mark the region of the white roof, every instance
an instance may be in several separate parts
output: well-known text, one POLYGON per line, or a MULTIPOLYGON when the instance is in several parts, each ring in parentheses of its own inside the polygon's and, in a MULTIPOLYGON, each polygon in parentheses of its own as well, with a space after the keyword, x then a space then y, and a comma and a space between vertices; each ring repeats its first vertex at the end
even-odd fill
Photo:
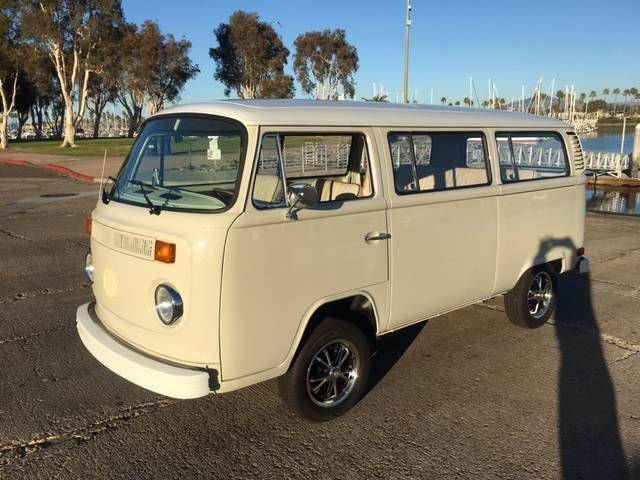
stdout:
POLYGON ((300 125, 422 127, 496 127, 511 128, 515 127, 568 128, 569 125, 559 120, 515 112, 464 107, 347 101, 301 100, 223 100, 173 106, 158 113, 163 114, 191 113, 212 114, 235 119, 247 125, 277 125, 296 126, 300 125))

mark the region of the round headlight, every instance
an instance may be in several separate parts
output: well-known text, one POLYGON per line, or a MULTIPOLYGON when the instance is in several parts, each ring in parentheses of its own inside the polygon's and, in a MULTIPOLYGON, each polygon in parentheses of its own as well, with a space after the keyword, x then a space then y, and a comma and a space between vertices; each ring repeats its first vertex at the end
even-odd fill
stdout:
POLYGON ((88 252, 85 257, 85 273, 92 284, 94 281, 94 269, 91 252, 88 252))
POLYGON ((170 325, 178 321, 181 317, 183 313, 183 305, 182 298, 176 290, 166 285, 161 285, 156 288, 155 295, 155 309, 161 321, 166 325, 170 325))

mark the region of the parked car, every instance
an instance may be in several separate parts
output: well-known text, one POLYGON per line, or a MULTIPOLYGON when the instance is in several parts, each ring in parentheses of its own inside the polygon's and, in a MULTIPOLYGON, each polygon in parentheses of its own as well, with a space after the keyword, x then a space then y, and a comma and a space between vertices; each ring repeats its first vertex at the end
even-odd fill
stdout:
POLYGON ((506 313, 513 323, 528 328, 540 327, 551 317, 556 301, 556 275, 573 269, 588 270, 588 260, 583 255, 585 179, 582 151, 577 135, 562 121, 514 113, 473 109, 346 102, 284 101, 225 101, 172 107, 146 120, 118 177, 106 187, 87 224, 92 243, 85 265, 96 301, 78 307, 77 326, 84 346, 105 366, 126 379, 155 392, 180 399, 227 392, 276 377, 285 403, 312 420, 329 420, 352 408, 366 391, 377 341, 381 336, 452 310, 505 293, 506 313))

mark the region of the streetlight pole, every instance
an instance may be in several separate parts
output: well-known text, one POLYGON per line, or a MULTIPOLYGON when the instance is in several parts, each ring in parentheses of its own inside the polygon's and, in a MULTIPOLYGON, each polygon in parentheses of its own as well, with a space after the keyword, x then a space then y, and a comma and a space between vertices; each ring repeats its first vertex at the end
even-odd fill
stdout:
POLYGON ((407 0, 406 21, 405 48, 404 82, 403 101, 405 103, 409 103, 409 50, 410 40, 411 18, 411 0, 407 0))

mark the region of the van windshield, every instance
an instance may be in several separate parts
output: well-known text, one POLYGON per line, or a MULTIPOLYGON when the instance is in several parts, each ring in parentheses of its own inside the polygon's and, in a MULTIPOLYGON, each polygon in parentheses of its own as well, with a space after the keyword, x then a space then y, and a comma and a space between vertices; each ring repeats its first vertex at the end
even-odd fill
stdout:
POLYGON ((111 199, 147 207, 156 213, 165 210, 210 211, 222 210, 230 207, 236 196, 239 180, 239 174, 246 138, 243 127, 236 122, 224 119, 189 116, 167 116, 148 121, 134 143, 126 164, 120 173, 110 194, 111 199))

